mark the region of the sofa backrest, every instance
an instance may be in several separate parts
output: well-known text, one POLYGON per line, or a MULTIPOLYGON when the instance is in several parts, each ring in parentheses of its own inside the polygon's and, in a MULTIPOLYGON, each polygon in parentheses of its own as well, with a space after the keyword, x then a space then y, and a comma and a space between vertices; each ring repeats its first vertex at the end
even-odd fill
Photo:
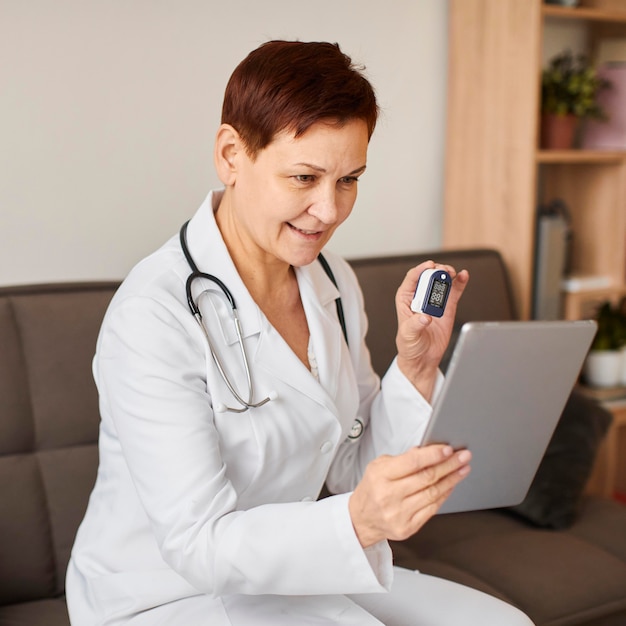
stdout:
POLYGON ((501 255, 493 249, 472 249, 468 250, 443 250, 389 257, 355 259, 350 261, 362 287, 369 324, 367 341, 372 357, 373 368, 382 376, 396 354, 395 343, 397 324, 395 309, 395 293, 410 268, 426 260, 452 266, 458 271, 466 268, 470 274, 470 280, 460 301, 455 322, 455 328, 449 348, 442 363, 442 369, 446 368, 460 328, 466 321, 499 321, 516 319, 508 273, 501 255))
POLYGON ((8 287, 0 289, 0 503, 0 604, 10 604, 63 594, 65 572, 76 529, 81 519, 94 481, 97 464, 97 440, 99 417, 96 392, 91 373, 91 365, 97 334, 106 307, 116 287, 114 283, 8 287))
MULTIPOLYGON (((65 573, 75 534, 84 512, 97 470, 98 402, 91 367, 98 332, 106 308, 118 284, 111 282, 43 285, 0 288, 0 525, 0 605, 57 596, 63 594, 65 573)), ((381 375, 394 357, 396 324, 394 293, 410 267, 428 258, 470 270, 471 279, 458 311, 458 324, 471 319, 512 319, 513 313, 506 273, 500 256, 492 250, 429 253, 391 257, 359 259, 351 262, 361 283, 370 322, 368 338, 374 366, 381 375)))

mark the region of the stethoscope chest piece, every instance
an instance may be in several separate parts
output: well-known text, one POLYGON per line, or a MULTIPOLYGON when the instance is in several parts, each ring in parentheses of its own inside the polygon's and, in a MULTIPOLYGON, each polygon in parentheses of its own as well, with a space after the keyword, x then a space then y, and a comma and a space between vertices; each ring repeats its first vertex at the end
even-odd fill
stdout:
POLYGON ((348 435, 348 438, 354 440, 359 438, 363 434, 364 426, 363 422, 358 418, 354 420, 354 421, 348 435))

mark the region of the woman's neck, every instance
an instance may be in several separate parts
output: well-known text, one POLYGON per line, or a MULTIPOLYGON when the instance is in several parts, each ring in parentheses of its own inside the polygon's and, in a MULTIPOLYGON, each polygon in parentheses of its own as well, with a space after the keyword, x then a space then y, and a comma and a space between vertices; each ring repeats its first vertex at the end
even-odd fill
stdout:
POLYGON ((273 296, 293 292, 294 286, 297 287, 293 268, 287 263, 267 253, 250 241, 244 230, 238 222, 235 213, 230 205, 228 197, 226 193, 215 215, 217 225, 234 264, 242 280, 256 301, 267 300, 273 296))

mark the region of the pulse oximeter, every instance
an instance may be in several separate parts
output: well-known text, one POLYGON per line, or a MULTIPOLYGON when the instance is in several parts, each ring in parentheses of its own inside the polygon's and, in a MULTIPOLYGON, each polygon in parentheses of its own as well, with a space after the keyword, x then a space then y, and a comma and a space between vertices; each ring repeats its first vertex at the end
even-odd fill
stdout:
POLYGON ((427 269, 420 275, 413 300, 411 304, 411 310, 415 312, 422 312, 435 317, 440 317, 444 314, 445 307, 452 283, 452 280, 448 272, 440 269, 427 269))

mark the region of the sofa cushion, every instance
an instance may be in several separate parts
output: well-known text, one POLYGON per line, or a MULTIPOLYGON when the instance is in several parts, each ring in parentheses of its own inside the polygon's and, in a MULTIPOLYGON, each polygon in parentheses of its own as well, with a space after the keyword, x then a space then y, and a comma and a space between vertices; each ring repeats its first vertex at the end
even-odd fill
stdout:
POLYGON ((21 340, 28 379, 36 437, 36 446, 38 450, 96 442, 99 420, 98 401, 91 370, 91 363, 95 349, 98 330, 112 292, 104 290, 91 293, 57 293, 27 294, 13 297, 12 302, 21 340))
POLYGON ((43 483, 45 488, 50 524, 53 551, 55 555, 56 582, 53 594, 62 594, 64 590, 65 575, 76 531, 84 515, 86 506, 95 481, 98 463, 98 452, 96 444, 45 451, 38 453, 43 483))
MULTIPOLYGON (((610 553, 615 555, 626 563, 626 506, 610 499, 585 497, 580 508, 580 514, 568 532, 583 540, 598 546, 610 553)), ((626 585, 626 579, 622 582, 626 585)), ((626 587, 624 593, 626 598, 626 587)))
POLYGON ((0 456, 0 498, 3 513, 0 518, 0 605, 10 602, 22 602, 48 596, 54 592, 55 582, 55 562, 50 547, 52 541, 47 509, 45 492, 40 469, 36 456, 28 454, 0 456))
MULTIPOLYGON (((0 499, 5 514, 0 519, 0 605, 18 605, 30 616, 30 601, 63 596, 65 572, 76 530, 82 518, 97 470, 97 445, 99 418, 97 395, 91 372, 91 364, 101 320, 118 283, 75 283, 10 287, 0 288, 0 456, 0 499)), ((61 606, 59 621, 55 622, 53 608, 49 619, 18 618, 22 610, 5 606, 0 613, 0 624, 67 624, 67 616, 63 619, 63 599, 51 605, 35 602, 42 616, 48 606, 61 606)))
POLYGON ((25 364, 14 312, 8 300, 0 298, 0 450, 0 454, 13 454, 27 451, 32 449, 34 440, 34 429, 25 364))
MULTIPOLYGON (((620 554, 611 552, 612 546, 598 545, 586 539, 583 532, 574 530, 557 532, 532 527, 520 519, 499 511, 477 511, 435 516, 413 537, 399 545, 392 544, 396 564, 436 575, 442 575, 506 599, 526 612, 538 624, 555 626, 562 623, 594 623, 603 616, 626 611, 626 563, 620 554)), ((611 508, 617 519, 624 519, 623 506, 609 501, 604 515, 608 517, 611 508)))
POLYGON ((8 606, 0 606, 0 626, 69 626, 69 618, 64 597, 59 597, 20 604, 16 604, 8 606))

